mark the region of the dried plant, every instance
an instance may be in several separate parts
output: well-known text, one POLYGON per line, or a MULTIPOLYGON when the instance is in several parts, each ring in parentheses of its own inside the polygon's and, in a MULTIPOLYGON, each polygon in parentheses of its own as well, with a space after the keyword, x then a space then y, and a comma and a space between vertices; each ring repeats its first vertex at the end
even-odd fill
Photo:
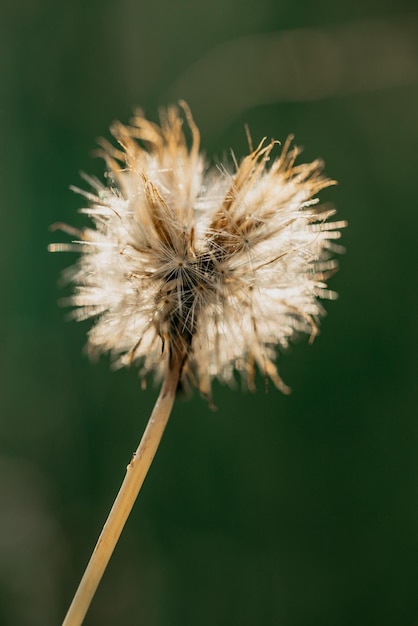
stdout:
POLYGON ((144 384, 151 373, 163 386, 140 445, 128 467, 127 474, 63 625, 74 626, 81 623, 148 470, 164 430, 179 385, 195 387, 210 399, 213 378, 233 385, 235 370, 241 374, 249 388, 254 388, 255 366, 286 394, 289 390, 275 368, 277 346, 286 346, 295 335, 306 332, 313 339, 324 311, 319 299, 336 297, 325 282, 337 267, 332 255, 342 249, 335 243, 345 222, 328 221, 334 210, 317 204, 316 193, 334 183, 322 174, 323 163, 295 164, 299 151, 287 140, 277 158, 271 159, 277 141, 262 141, 240 162, 231 167, 208 168, 199 150, 199 133, 187 106, 182 102, 183 116, 177 106, 162 112, 160 127, 138 113, 129 127, 117 123, 111 129, 120 147, 103 142, 101 152, 108 166, 109 185, 87 177, 93 192, 78 191, 88 198, 90 206, 82 210, 92 219, 93 227, 79 231, 61 224, 55 225, 78 238, 72 244, 53 244, 52 250, 78 250, 82 253, 77 264, 66 271, 66 278, 76 286, 71 301, 76 319, 96 318, 87 342, 91 352, 110 352, 118 366, 137 364, 144 384), (185 117, 191 136, 190 148, 183 127, 185 117))

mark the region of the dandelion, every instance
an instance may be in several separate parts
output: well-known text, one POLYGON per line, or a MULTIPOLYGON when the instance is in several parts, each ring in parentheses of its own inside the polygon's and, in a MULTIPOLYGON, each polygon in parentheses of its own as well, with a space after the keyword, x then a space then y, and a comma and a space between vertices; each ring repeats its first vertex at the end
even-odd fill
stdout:
POLYGON ((82 210, 92 220, 92 227, 79 231, 64 225, 56 225, 77 238, 70 244, 53 244, 52 250, 78 250, 82 253, 77 264, 66 271, 66 278, 76 286, 70 301, 76 319, 96 319, 87 339, 90 353, 110 353, 116 366, 137 365, 144 385, 150 376, 162 382, 161 392, 141 442, 127 469, 126 476, 63 625, 80 625, 142 484, 164 431, 178 387, 194 387, 210 399, 213 379, 234 385, 237 373, 252 390, 257 368, 286 394, 289 390, 276 369, 277 347, 286 347, 297 334, 306 333, 313 339, 324 311, 320 299, 336 297, 327 287, 326 280, 337 269, 333 254, 342 250, 335 242, 345 222, 328 221, 335 210, 318 204, 317 193, 334 182, 323 174, 323 163, 318 160, 308 164, 295 164, 300 151, 287 140, 276 159, 271 158, 277 142, 261 140, 239 164, 233 159, 233 167, 208 168, 199 149, 199 133, 187 105, 181 104, 183 113, 175 106, 161 113, 161 125, 154 124, 138 112, 129 127, 116 123, 111 130, 120 147, 102 141, 100 149, 108 168, 109 185, 86 176, 93 191, 80 191, 89 201, 89 207, 82 210))

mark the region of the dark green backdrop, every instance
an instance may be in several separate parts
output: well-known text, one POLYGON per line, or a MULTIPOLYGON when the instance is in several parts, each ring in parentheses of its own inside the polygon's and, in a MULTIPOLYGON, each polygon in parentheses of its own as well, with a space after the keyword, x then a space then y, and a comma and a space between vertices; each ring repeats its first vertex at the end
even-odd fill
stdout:
POLYGON ((341 299, 327 305, 329 314, 313 347, 301 341, 280 357, 280 371, 294 391, 288 398, 259 380, 257 395, 215 387, 216 413, 199 396, 177 404, 159 453, 86 620, 89 626, 418 626, 418 417, 416 393, 417 291, 418 14, 412 1, 353 0, 349 2, 272 0, 117 0, 2 0, 0 11, 0 288, 0 626, 59 626, 157 394, 155 389, 141 392, 135 371, 111 372, 106 358, 92 366, 82 351, 88 324, 68 323, 56 300, 65 293, 57 287, 59 272, 74 260, 70 255, 48 255, 49 223, 59 220, 78 225, 86 223, 75 211, 83 201, 69 191, 69 184, 80 184, 79 170, 102 176, 103 164, 90 154, 114 118, 127 122, 135 105, 155 117, 157 106, 184 98, 191 104, 207 154, 221 156, 231 147, 239 157, 246 149, 244 122, 248 122, 255 140, 265 135, 283 140, 291 131, 305 148, 304 160, 322 156, 339 186, 323 193, 350 223, 342 239, 348 250, 332 283, 341 299))

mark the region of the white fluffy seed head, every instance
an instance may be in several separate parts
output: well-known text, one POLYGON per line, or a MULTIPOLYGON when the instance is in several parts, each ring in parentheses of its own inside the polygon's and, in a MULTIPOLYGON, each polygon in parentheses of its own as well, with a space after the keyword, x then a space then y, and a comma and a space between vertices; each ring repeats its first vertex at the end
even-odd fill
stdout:
MULTIPOLYGON (((322 163, 295 164, 299 150, 286 141, 279 156, 272 160, 271 156, 276 142, 262 142, 231 171, 227 168, 208 168, 199 152, 199 133, 186 104, 182 108, 172 107, 163 112, 159 127, 138 113, 130 126, 115 124, 112 130, 120 148, 102 142, 102 155, 107 163, 109 184, 105 186, 95 179, 87 179, 94 192, 81 192, 89 199, 89 206, 81 211, 90 216, 93 226, 78 232, 68 227, 63 228, 78 238, 67 248, 79 248, 81 255, 76 265, 67 270, 67 277, 76 287, 71 300, 77 319, 96 318, 87 342, 92 352, 110 352, 118 365, 138 364, 144 381, 153 372, 159 379, 174 360, 182 361, 182 382, 194 385, 203 393, 209 395, 213 378, 233 384, 235 369, 241 373, 249 387, 253 388, 255 365, 283 391, 289 391, 278 374, 275 364, 277 346, 285 347, 297 333, 316 334, 319 320, 324 311, 318 299, 336 297, 327 287, 326 280, 337 269, 332 254, 341 250, 335 243, 345 222, 326 221, 335 211, 317 204, 316 193, 334 183, 322 174, 322 163), (184 117, 191 132, 190 148, 183 130, 184 117)), ((52 249, 64 249, 59 244, 52 249)))

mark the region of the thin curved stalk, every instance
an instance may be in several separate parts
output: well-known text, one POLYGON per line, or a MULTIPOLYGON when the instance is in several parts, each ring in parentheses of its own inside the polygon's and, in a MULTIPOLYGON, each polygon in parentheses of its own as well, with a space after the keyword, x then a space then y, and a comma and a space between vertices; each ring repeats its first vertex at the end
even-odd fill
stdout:
POLYGON ((62 626, 81 626, 90 604, 140 490, 160 442, 170 415, 180 374, 181 365, 178 363, 171 366, 168 370, 159 395, 140 443, 127 468, 126 475, 98 540, 75 595, 64 620, 62 626))

